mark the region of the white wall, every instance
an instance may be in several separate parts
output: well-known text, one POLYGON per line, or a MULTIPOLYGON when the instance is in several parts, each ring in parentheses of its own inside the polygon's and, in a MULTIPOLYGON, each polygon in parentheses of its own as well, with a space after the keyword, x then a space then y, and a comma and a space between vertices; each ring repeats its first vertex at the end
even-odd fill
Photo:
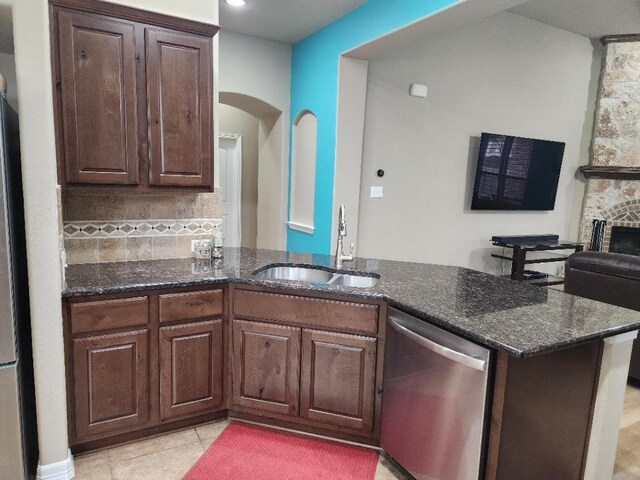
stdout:
MULTIPOLYGON (((331 241, 332 248, 336 245, 338 230, 338 214, 340 205, 345 205, 346 211, 346 218, 349 225, 356 225, 359 216, 360 198, 360 184, 361 180, 366 106, 366 93, 368 81, 368 61, 341 56, 339 60, 338 77, 338 90, 336 128, 336 144, 335 167, 334 171, 339 173, 334 176, 334 192, 333 199, 331 241)), ((348 233, 347 243, 354 244, 354 255, 358 253, 359 242, 358 237, 359 232, 357 228, 351 228, 348 233)))
POLYGON ((238 134, 242 136, 242 159, 241 228, 242 235, 240 244, 244 247, 256 247, 257 227, 258 181, 258 140, 259 122, 256 117, 237 108, 226 105, 220 103, 219 110, 220 131, 223 133, 238 134))
POLYGON ((290 87, 291 45, 221 30, 220 34, 220 91, 238 93, 257 98, 288 114, 290 103, 290 87))
MULTIPOLYGON (((68 450, 63 339, 61 311, 62 269, 60 259, 59 228, 61 217, 58 200, 51 78, 49 22, 49 6, 47 0, 0 0, 0 4, 13 7, 13 19, 18 96, 20 107, 21 145, 29 274, 30 301, 33 335, 34 367, 37 405, 40 463, 44 470, 66 460, 68 450)), ((191 0, 187 2, 177 2, 170 0, 119 0, 120 3, 216 24, 218 17, 218 0, 191 0)), ((217 53, 217 41, 213 51, 217 53)))
POLYGON ((488 272, 498 272, 498 263, 489 257, 491 235, 555 233, 576 240, 584 187, 575 177, 577 166, 588 163, 588 151, 600 62, 600 53, 588 39, 507 12, 503 12, 447 33, 427 38, 423 42, 370 62, 360 206, 358 255, 464 266, 488 272), (517 212, 501 213, 469 211, 480 134, 484 131, 567 142, 555 210, 551 212, 517 212), (425 100, 409 97, 408 90, 410 83, 426 83, 429 87, 429 97, 425 100), (385 186, 385 198, 369 199, 371 185, 385 186), (382 180, 375 175, 379 167, 387 172, 382 180))
POLYGON ((283 249, 286 244, 287 194, 289 142, 288 133, 290 102, 290 85, 291 45, 225 31, 220 33, 220 92, 238 94, 245 97, 233 105, 239 107, 259 118, 259 164, 257 219, 257 247, 283 249))

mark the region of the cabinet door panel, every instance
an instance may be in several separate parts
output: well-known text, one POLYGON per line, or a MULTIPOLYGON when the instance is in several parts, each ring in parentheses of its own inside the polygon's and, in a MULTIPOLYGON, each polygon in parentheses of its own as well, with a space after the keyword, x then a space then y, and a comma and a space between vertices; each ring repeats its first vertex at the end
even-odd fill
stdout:
POLYGON ((150 169, 150 185, 202 186, 213 187, 212 148, 213 143, 212 104, 213 73, 212 68, 212 40, 204 37, 147 29, 146 33, 147 61, 147 80, 150 169))
POLYGON ((371 431, 373 427, 375 388, 375 376, 377 341, 373 338, 303 329, 302 334, 301 416, 310 420, 332 424, 338 426, 364 431, 371 431))
POLYGON ((296 416, 298 412, 299 396, 300 328, 237 320, 233 320, 233 400, 235 405, 264 411, 296 416))
POLYGON ((136 96, 136 64, 134 24, 98 16, 79 13, 58 12, 61 95, 61 103, 63 122, 63 146, 66 182, 83 184, 138 184, 139 178, 136 96))
POLYGON ((161 416, 163 420, 185 415, 192 415, 210 412, 223 405, 223 346, 222 319, 191 324, 160 328, 160 348, 161 362, 160 366, 161 416))
POLYGON ((133 430, 144 425, 148 418, 149 396, 148 379, 148 333, 146 329, 130 332, 77 339, 73 339, 76 436, 81 441, 110 432, 125 430, 133 430))

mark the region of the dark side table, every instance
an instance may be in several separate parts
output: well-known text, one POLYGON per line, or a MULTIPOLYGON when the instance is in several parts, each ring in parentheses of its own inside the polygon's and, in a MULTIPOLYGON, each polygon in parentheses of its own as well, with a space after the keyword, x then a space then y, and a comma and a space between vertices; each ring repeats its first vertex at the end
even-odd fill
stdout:
POLYGON ((507 276, 513 280, 522 281, 539 286, 546 286, 564 284, 564 278, 540 272, 540 278, 525 279, 525 265, 559 262, 563 262, 567 260, 570 254, 564 253, 543 258, 535 258, 527 259, 527 252, 554 251, 561 251, 574 250, 570 253, 583 251, 585 244, 570 241, 556 240, 558 241, 526 242, 493 242, 494 246, 512 249, 512 256, 496 254, 491 254, 492 257, 512 261, 511 275, 507 276))

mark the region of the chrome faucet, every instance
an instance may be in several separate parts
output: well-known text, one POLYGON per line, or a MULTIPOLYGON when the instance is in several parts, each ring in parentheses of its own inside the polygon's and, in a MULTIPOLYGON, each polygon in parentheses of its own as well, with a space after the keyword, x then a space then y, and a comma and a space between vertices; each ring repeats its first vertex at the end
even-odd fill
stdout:
POLYGON ((335 268, 338 270, 342 269, 344 261, 353 261, 354 259, 353 253, 354 247, 354 243, 351 243, 349 255, 345 255, 343 241, 347 234, 347 227, 345 213, 345 208, 344 204, 341 204, 339 210, 337 240, 337 245, 335 259, 335 268))

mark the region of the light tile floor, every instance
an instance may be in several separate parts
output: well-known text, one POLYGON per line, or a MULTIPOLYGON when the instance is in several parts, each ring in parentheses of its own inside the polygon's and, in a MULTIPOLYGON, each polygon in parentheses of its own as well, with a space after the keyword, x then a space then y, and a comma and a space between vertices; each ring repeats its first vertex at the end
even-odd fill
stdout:
MULTIPOLYGON (((180 480, 183 476, 227 426, 229 421, 225 420, 199 426, 110 449, 75 457, 75 480, 180 480)), ((375 480, 405 480, 408 478, 400 472, 385 458, 381 454, 376 473, 375 480)))
POLYGON ((623 411, 621 422, 616 461, 613 480, 636 480, 640 479, 640 388, 633 387, 628 385, 626 389, 623 411))
MULTIPOLYGON (((82 456, 77 456, 75 460, 76 480, 180 480, 182 477, 226 427, 229 422, 224 420, 187 429, 177 432, 82 456)), ((640 389, 627 386, 614 475, 612 480, 640 480, 640 389)), ((381 454, 376 474, 375 480, 408 480, 408 478, 396 469, 385 457, 381 454)))

